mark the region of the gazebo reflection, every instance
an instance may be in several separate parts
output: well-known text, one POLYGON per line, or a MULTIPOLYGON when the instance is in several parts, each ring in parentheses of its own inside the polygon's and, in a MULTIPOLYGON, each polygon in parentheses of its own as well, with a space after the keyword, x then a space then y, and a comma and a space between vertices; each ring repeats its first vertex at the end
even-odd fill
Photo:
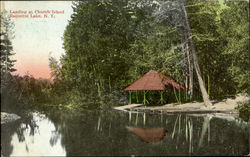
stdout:
POLYGON ((148 143, 157 143, 163 140, 166 135, 166 134, 168 131, 164 129, 160 128, 142 128, 130 127, 126 127, 129 131, 135 135, 142 141, 148 143))

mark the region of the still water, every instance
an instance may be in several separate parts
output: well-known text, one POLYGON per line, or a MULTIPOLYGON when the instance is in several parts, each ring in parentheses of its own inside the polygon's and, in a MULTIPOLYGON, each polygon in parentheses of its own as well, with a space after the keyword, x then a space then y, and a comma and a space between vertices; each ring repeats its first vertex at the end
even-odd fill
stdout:
POLYGON ((245 155, 249 154, 250 147, 249 142, 249 124, 237 118, 229 117, 217 117, 209 115, 198 116, 184 115, 179 114, 175 115, 151 115, 139 113, 122 113, 114 111, 95 111, 73 112, 56 110, 58 111, 49 111, 42 113, 34 112, 17 121, 10 123, 1 125, 1 140, 2 154, 5 156, 75 156, 79 155, 83 156, 106 155, 160 155, 164 156, 171 155, 237 155, 245 155))

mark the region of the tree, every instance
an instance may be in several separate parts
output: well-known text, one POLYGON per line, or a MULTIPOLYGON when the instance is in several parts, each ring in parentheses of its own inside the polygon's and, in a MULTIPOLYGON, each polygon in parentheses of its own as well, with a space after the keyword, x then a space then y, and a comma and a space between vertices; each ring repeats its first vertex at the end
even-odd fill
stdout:
POLYGON ((206 86, 210 97, 215 95, 216 86, 211 86, 214 85, 215 79, 218 79, 218 76, 215 77, 217 70, 222 73, 218 65, 218 61, 220 57, 220 42, 219 38, 220 38, 218 31, 218 13, 220 10, 219 1, 204 2, 200 1, 199 2, 195 1, 189 1, 188 6, 189 17, 190 25, 192 29, 194 43, 198 57, 200 67, 202 72, 201 75, 203 78, 205 88, 206 86), (213 89, 212 91, 209 89, 213 89), (207 64, 212 63, 214 64, 207 64))
POLYGON ((223 99, 229 95, 234 95, 240 92, 246 92, 249 88, 249 70, 248 68, 249 64, 248 57, 249 41, 248 43, 249 38, 247 34, 249 17, 248 16, 248 2, 231 2, 221 3, 217 1, 197 1, 189 1, 187 6, 189 20, 193 35, 194 42, 204 83, 211 98, 216 99, 223 99))
MULTIPOLYGON (((128 85, 142 75, 152 69, 161 71, 170 74, 180 82, 185 82, 187 88, 189 88, 190 96, 194 95, 194 99, 200 96, 195 92, 200 90, 206 106, 211 106, 209 96, 216 99, 223 94, 233 94, 239 89, 245 90, 247 85, 246 74, 246 69, 239 67, 247 64, 246 60, 242 61, 233 61, 239 54, 242 59, 247 56, 245 53, 237 54, 244 51, 247 46, 247 42, 248 38, 244 38, 244 29, 240 29, 238 36, 243 37, 242 44, 237 44, 236 40, 231 40, 232 33, 223 30, 223 26, 221 22, 225 23, 229 26, 232 21, 227 21, 234 8, 240 14, 240 10, 247 10, 242 6, 229 7, 233 9, 229 11, 221 9, 219 2, 215 1, 208 2, 198 1, 179 1, 171 0, 163 1, 159 0, 155 1, 143 0, 132 1, 128 0, 116 1, 87 1, 74 3, 74 13, 64 33, 64 42, 65 54, 61 58, 59 67, 55 61, 51 60, 51 66, 57 77, 61 76, 60 80, 64 84, 67 91, 74 91, 74 99, 79 96, 82 100, 78 102, 94 99, 97 103, 101 100, 106 99, 108 94, 121 89, 128 85), (237 51, 236 55, 229 55, 226 51, 231 53, 232 49, 231 45, 241 45, 237 51), (226 66, 235 63, 230 68, 226 66), (82 97, 89 97, 83 100, 82 97)), ((239 23, 235 22, 230 31, 237 31, 237 26, 239 23)), ((237 20, 243 24, 247 18, 237 20)), ((234 39, 239 39, 235 35, 234 39)), ((244 24, 244 28, 248 25, 244 24)))
POLYGON ((1 74, 2 76, 11 72, 15 71, 16 69, 13 68, 15 60, 14 60, 10 58, 15 53, 12 53, 13 49, 12 44, 10 40, 13 39, 13 31, 14 25, 13 23, 7 15, 4 12, 0 14, 1 19, 1 23, 0 42, 1 50, 0 48, 1 54, 1 74))
POLYGON ((8 85, 10 81, 11 76, 11 72, 15 71, 16 69, 13 68, 14 64, 13 64, 16 60, 11 59, 11 56, 14 55, 11 40, 13 37, 13 29, 14 25, 13 23, 7 15, 6 12, 2 12, 0 16, 1 22, 0 41, 0 50, 1 68, 1 94, 3 94, 8 85))
POLYGON ((192 33, 191 30, 187 13, 186 8, 186 1, 173 1, 167 0, 169 1, 158 1, 158 8, 156 11, 156 15, 161 19, 170 21, 170 23, 179 28, 183 30, 179 31, 182 33, 181 37, 182 41, 186 42, 183 47, 184 48, 183 52, 185 52, 188 57, 188 59, 186 67, 189 67, 189 72, 191 72, 187 75, 190 76, 190 81, 189 88, 191 92, 193 87, 192 82, 192 67, 194 64, 194 68, 196 72, 200 88, 205 105, 206 106, 210 106, 212 105, 209 99, 209 95, 207 93, 201 74, 199 65, 198 60, 194 46, 192 33), (193 59, 193 63, 191 62, 193 59))
POLYGON ((51 78, 55 79, 52 81, 57 82, 58 82, 62 80, 62 76, 61 67, 58 62, 54 57, 49 57, 49 66, 51 70, 51 78))
POLYGON ((107 97, 108 94, 120 91, 143 74, 153 69, 172 74, 181 82, 181 70, 175 70, 181 68, 180 64, 175 64, 180 62, 180 42, 177 29, 170 27, 166 27, 165 23, 156 21, 152 15, 154 8, 150 1, 132 1, 125 0, 121 1, 88 1, 76 3, 73 7, 75 11, 64 33, 64 46, 66 53, 61 59, 61 65, 62 79, 68 87, 67 90, 75 90, 82 94, 81 98, 88 96, 88 99, 92 98, 97 101, 101 97, 107 97))
POLYGON ((224 45, 222 54, 224 55, 225 60, 228 64, 227 65, 226 74, 227 72, 227 78, 229 78, 231 83, 226 84, 230 91, 230 94, 235 93, 245 92, 249 92, 249 81, 250 83, 249 76, 250 75, 249 68, 249 11, 249 2, 243 1, 239 1, 235 2, 231 1, 228 1, 224 3, 226 7, 222 10, 221 14, 220 31, 221 36, 223 36, 224 40, 224 45))

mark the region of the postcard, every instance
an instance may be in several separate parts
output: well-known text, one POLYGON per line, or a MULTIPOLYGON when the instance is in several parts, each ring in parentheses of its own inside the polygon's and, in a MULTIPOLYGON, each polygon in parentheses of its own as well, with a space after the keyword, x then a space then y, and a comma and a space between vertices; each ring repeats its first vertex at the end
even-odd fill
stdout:
POLYGON ((215 156, 242 156, 249 155, 250 88, 249 51, 249 0, 235 1, 216 0, 212 1, 174 0, 85 0, 83 1, 1 1, 1 30, 0 34, 1 68, 1 156, 120 156, 215 156))

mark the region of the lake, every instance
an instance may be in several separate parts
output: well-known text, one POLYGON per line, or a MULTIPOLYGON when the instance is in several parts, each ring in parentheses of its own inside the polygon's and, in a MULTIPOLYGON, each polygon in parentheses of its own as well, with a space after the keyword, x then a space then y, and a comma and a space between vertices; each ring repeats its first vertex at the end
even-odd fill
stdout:
POLYGON ((250 145, 249 142, 250 137, 249 133, 250 129, 249 124, 238 118, 232 117, 221 117, 209 115, 187 115, 183 114, 169 115, 152 115, 140 113, 123 113, 111 110, 101 111, 80 111, 76 112, 56 110, 52 110, 44 112, 33 112, 26 114, 26 116, 19 120, 11 123, 1 125, 1 140, 2 154, 5 156, 75 156, 79 155, 83 156, 106 155, 125 155, 129 156, 134 155, 160 155, 164 156, 199 155, 229 155, 240 156, 249 154, 250 145))

